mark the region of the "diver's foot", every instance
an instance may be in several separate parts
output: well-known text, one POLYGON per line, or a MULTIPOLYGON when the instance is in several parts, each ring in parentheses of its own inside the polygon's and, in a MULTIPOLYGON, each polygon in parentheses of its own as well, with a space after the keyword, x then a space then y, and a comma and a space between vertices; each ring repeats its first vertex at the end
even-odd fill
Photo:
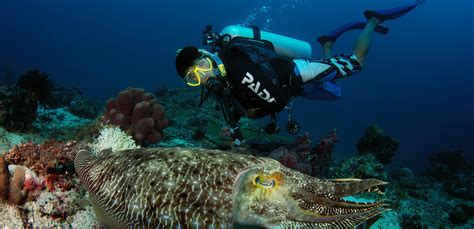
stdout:
POLYGON ((417 0, 416 2, 406 5, 390 9, 382 10, 368 10, 364 12, 364 16, 365 16, 367 20, 369 20, 374 17, 378 19, 382 22, 388 20, 392 20, 402 16, 409 12, 415 8, 419 5, 425 2, 425 0, 417 0))
MULTIPOLYGON (((344 33, 351 30, 362 29, 364 29, 367 23, 368 22, 350 22, 330 32, 329 34, 318 37, 317 40, 323 47, 326 42, 330 42, 334 43, 337 39, 340 36, 344 33)), ((389 33, 389 28, 379 24, 375 29, 375 32, 385 35, 389 33)))

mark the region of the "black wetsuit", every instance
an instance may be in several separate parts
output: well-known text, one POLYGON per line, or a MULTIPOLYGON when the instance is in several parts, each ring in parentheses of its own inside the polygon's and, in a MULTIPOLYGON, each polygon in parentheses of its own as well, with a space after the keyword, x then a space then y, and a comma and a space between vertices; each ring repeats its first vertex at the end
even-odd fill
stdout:
MULTIPOLYGON (((230 46, 219 49, 219 56, 224 63, 227 73, 226 77, 219 80, 223 87, 208 86, 214 94, 216 94, 220 102, 222 111, 227 122, 232 129, 238 129, 237 123, 241 117, 247 115, 247 110, 258 108, 253 115, 253 118, 258 118, 277 113, 283 110, 293 96, 299 95, 303 91, 301 77, 296 75, 294 69, 295 65, 291 58, 279 55, 275 52, 272 44, 268 42, 250 39, 235 39, 234 37, 230 46), (222 88, 224 88, 227 93, 223 93, 222 88)), ((242 138, 241 133, 239 137, 242 138)))
POLYGON ((298 95, 301 91, 302 85, 301 78, 294 73, 294 64, 291 58, 278 55, 268 43, 250 40, 252 41, 243 40, 242 42, 234 41, 232 45, 227 52, 221 52, 220 58, 224 61, 227 72, 226 80, 230 83, 230 91, 232 95, 240 104, 245 109, 259 108, 254 115, 258 118, 282 111, 292 97, 298 95))
POLYGON ((293 61, 284 57, 275 57, 267 58, 261 63, 252 60, 247 51, 237 47, 233 47, 224 59, 228 75, 227 79, 232 87, 231 90, 233 96, 245 109, 260 108, 256 113, 257 117, 262 117, 274 113, 280 112, 288 103, 292 96, 296 95, 297 90, 293 88, 302 83, 297 82, 301 78, 293 76, 293 61))

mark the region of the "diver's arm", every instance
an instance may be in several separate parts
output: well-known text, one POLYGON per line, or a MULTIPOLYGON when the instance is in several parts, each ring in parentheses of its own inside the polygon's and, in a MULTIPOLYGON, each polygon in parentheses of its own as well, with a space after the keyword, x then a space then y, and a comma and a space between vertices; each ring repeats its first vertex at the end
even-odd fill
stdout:
POLYGON ((261 111, 261 108, 259 107, 257 108, 251 108, 246 110, 246 117, 251 118, 257 118, 259 117, 258 113, 259 115, 259 111, 261 111))
POLYGON ((232 102, 232 96, 225 92, 224 87, 219 79, 215 78, 210 78, 207 83, 206 87, 210 91, 218 98, 219 106, 223 114, 223 116, 226 122, 230 127, 231 135, 233 141, 235 145, 240 145, 243 140, 243 136, 238 126, 238 122, 242 116, 232 102))
POLYGON ((219 97, 220 107, 223 113, 225 119, 230 128, 231 136, 232 140, 235 145, 239 145, 243 142, 244 138, 242 133, 239 128, 238 123, 240 119, 242 116, 232 105, 230 100, 232 99, 227 96, 224 96, 220 98, 219 97))

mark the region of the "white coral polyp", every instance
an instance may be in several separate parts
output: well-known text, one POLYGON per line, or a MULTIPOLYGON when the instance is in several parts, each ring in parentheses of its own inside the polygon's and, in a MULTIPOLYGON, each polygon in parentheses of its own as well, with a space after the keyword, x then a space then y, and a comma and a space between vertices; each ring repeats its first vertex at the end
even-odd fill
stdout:
POLYGON ((93 147, 96 154, 103 150, 110 149, 114 152, 123 150, 140 148, 130 136, 119 128, 120 127, 106 127, 101 130, 100 134, 95 143, 93 147))

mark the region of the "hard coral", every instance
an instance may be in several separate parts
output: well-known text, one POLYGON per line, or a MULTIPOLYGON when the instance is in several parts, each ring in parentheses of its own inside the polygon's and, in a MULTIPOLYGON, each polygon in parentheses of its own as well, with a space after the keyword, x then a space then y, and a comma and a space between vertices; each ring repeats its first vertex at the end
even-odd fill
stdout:
POLYGON ((26 143, 17 145, 6 154, 5 155, 5 159, 9 164, 22 165, 27 167, 34 171, 38 176, 45 177, 50 184, 49 189, 51 190, 57 187, 64 189, 68 189, 72 186, 66 184, 72 177, 74 173, 74 168, 73 164, 74 158, 80 146, 77 142, 73 141, 67 142, 60 142, 52 140, 51 141, 47 141, 42 144, 26 143))
POLYGON ((374 155, 381 163, 385 165, 390 163, 393 156, 398 147, 398 141, 388 136, 384 135, 382 130, 376 126, 372 126, 366 129, 365 136, 358 141, 357 148, 358 152, 363 154, 370 153, 374 155))
POLYGON ((17 86, 21 88, 29 91, 34 97, 38 98, 39 102, 45 105, 49 105, 49 101, 51 92, 53 88, 53 83, 48 77, 48 75, 36 68, 27 71, 21 75, 17 82, 17 86))
POLYGON ((9 86, 7 87, 0 87, 0 126, 2 126, 9 131, 17 131, 21 132, 28 131, 32 129, 32 125, 35 118, 38 105, 38 100, 30 95, 27 91, 21 89, 16 86, 9 86))
POLYGON ((163 129, 168 126, 168 121, 163 108, 153 96, 142 89, 134 88, 127 88, 127 89, 119 93, 116 98, 109 99, 107 102, 103 118, 103 123, 107 123, 119 126, 124 130, 130 133, 135 140, 141 145, 152 144, 161 140, 163 136, 163 129))

